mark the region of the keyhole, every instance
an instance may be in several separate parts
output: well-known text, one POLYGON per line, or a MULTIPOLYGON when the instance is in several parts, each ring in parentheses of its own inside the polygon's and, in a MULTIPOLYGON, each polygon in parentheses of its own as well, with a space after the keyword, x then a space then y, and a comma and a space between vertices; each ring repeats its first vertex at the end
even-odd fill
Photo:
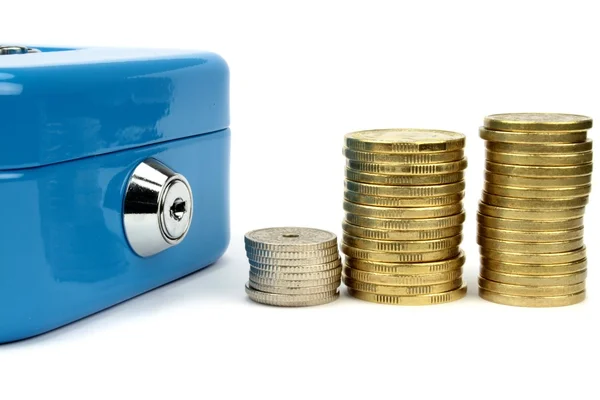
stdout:
POLYGON ((175 221, 179 221, 182 219, 186 212, 186 202, 181 198, 180 198, 175 199, 175 200, 170 208, 170 215, 175 221))

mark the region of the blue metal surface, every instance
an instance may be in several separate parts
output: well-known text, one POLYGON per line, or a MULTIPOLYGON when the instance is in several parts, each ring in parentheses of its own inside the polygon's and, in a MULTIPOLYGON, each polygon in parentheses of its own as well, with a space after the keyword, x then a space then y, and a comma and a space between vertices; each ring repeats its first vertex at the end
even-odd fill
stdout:
POLYGON ((38 166, 131 148, 223 129, 229 126, 229 92, 228 68, 221 57, 212 53, 196 53, 178 50, 112 49, 96 48, 67 50, 63 49, 40 48, 41 53, 0 57, 0 170, 38 166))
POLYGON ((42 333, 86 316, 195 271, 216 261, 224 252, 229 242, 228 175, 230 131, 224 131, 152 146, 38 168, 0 172, 0 207, 4 233, 0 242, 0 342, 13 341, 42 333), (153 257, 142 258, 134 254, 124 236, 122 217, 123 195, 129 175, 135 166, 148 157, 154 157, 187 177, 194 194, 195 210, 189 233, 182 243, 153 257))
POLYGON ((229 240, 229 159, 228 72, 226 64, 217 55, 145 50, 65 50, 55 49, 42 60, 27 61, 41 54, 0 56, 0 220, 4 229, 0 244, 0 343, 27 338, 67 324, 191 273, 216 261, 226 250, 229 240), (122 208, 127 182, 137 164, 151 156, 187 178, 194 194, 194 216, 187 237, 178 245, 149 258, 138 257, 130 248, 124 234, 122 208))

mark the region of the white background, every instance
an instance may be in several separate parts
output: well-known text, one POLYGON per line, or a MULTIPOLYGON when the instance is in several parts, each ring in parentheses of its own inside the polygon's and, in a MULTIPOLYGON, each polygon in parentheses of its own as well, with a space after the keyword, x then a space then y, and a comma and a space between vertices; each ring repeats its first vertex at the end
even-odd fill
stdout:
POLYGON ((488 303, 477 297, 478 248, 475 243, 476 208, 483 181, 483 142, 476 131, 486 114, 525 111, 572 112, 599 118, 600 26, 596 2, 512 1, 493 2, 273 1, 19 1, 6 2, 1 8, 0 40, 7 43, 196 48, 220 52, 231 67, 232 155, 232 246, 221 261, 208 269, 92 317, 34 339, 0 347, 0 399, 41 398, 174 398, 263 398, 267 399, 348 398, 563 398, 598 399, 600 276, 597 270, 600 205, 594 194, 586 214, 586 239, 589 249, 588 301, 580 305, 554 309, 515 308, 488 303), (417 127, 453 130, 466 133, 468 158, 465 237, 469 297, 453 304, 417 308, 376 305, 352 299, 345 294, 332 305, 302 309, 282 309, 256 305, 247 300, 243 288, 249 271, 243 250, 243 233, 261 227, 295 225, 318 227, 341 233, 343 178, 342 136, 348 131, 383 127, 417 127))

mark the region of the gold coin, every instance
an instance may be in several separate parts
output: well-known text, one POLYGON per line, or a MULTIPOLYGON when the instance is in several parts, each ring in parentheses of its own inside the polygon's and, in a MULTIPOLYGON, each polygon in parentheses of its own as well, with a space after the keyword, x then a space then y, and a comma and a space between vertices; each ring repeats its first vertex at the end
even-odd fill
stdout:
POLYGON ((459 193, 465 190, 465 182, 463 181, 449 184, 420 186, 402 186, 376 185, 356 182, 346 180, 345 183, 346 190, 355 192, 367 195, 385 197, 427 197, 440 196, 459 193))
POLYGON ((584 217, 585 207, 558 210, 560 209, 554 209, 550 211, 538 209, 516 209, 492 206, 481 202, 479 204, 479 212, 484 215, 492 217, 521 220, 538 221, 555 221, 584 217))
POLYGON ((395 207, 384 207, 363 205, 344 201, 343 203, 343 207, 346 212, 368 217, 396 219, 415 218, 428 218, 443 217, 453 215, 459 213, 463 210, 461 202, 444 206, 420 207, 409 207, 405 208, 395 207))
POLYGON ((500 304, 506 305, 526 307, 556 307, 572 305, 581 302, 585 299, 585 291, 573 294, 562 296, 539 296, 535 297, 529 296, 516 296, 497 293, 479 288, 479 296, 488 301, 500 304))
POLYGON ((414 164, 410 165, 404 164, 377 164, 351 160, 347 160, 346 163, 347 168, 367 173, 378 174, 401 175, 421 175, 444 174, 459 172, 465 170, 468 164, 466 159, 463 160, 445 163, 429 164, 414 164))
POLYGON ((389 241, 375 240, 356 237, 345 234, 343 236, 343 243, 354 248, 374 251, 394 253, 401 253, 426 252, 442 250, 452 248, 458 246, 462 240, 462 235, 460 234, 452 237, 432 240, 412 241, 389 241))
POLYGON ((562 264, 574 262, 586 257, 586 248, 584 246, 579 249, 572 251, 557 253, 533 254, 529 253, 513 252, 500 251, 484 248, 480 248, 480 253, 482 257, 507 263, 516 263, 534 265, 545 265, 562 264))
POLYGON ((552 264, 548 265, 544 264, 530 264, 510 263, 493 260, 482 257, 480 258, 481 266, 487 269, 503 273, 521 275, 564 275, 582 271, 586 269, 587 265, 587 259, 585 258, 573 262, 561 264, 552 264))
POLYGON ((386 240, 390 241, 397 240, 428 240, 445 238, 457 235, 462 233, 462 225, 445 228, 425 230, 394 230, 374 229, 362 227, 344 222, 343 223, 342 227, 344 232, 350 235, 358 237, 379 240, 386 240))
POLYGON ((465 213, 461 211, 461 213, 445 217, 433 218, 411 219, 386 219, 366 217, 350 213, 346 213, 345 216, 346 221, 354 225, 369 228, 395 230, 416 230, 439 229, 457 226, 462 224, 465 220, 465 213))
POLYGON ((531 232, 560 231, 570 230, 579 228, 583 226, 583 217, 568 219, 551 220, 547 221, 515 219, 508 219, 492 217, 478 213, 477 220, 483 227, 508 230, 518 230, 531 232))
POLYGON ((364 152, 347 148, 343 148, 343 154, 349 159, 359 161, 375 163, 386 163, 409 164, 421 164, 440 163, 461 160, 464 156, 464 150, 458 150, 445 152, 427 153, 386 153, 364 152))
POLYGON ((405 263, 412 262, 417 263, 435 261, 439 261, 458 256, 460 253, 460 249, 456 247, 441 250, 426 252, 391 253, 387 252, 365 250, 342 244, 342 252, 349 257, 372 261, 398 263, 405 263))
POLYGON ((571 177, 547 178, 549 177, 524 177, 496 174, 485 170, 485 180, 490 183, 507 186, 531 188, 548 188, 573 187, 591 184, 591 174, 571 177))
POLYGON ((482 201, 486 204, 499 207, 533 210, 544 210, 567 209, 580 208, 588 204, 589 196, 585 196, 557 199, 553 198, 543 199, 527 199, 511 197, 498 196, 483 192, 482 197, 482 201))
POLYGON ((486 170, 496 174, 516 176, 527 177, 565 177, 587 175, 592 173, 593 167, 593 163, 582 164, 574 166, 528 166, 504 164, 486 161, 486 170))
POLYGON ((464 172, 458 172, 441 174, 427 175, 387 175, 367 173, 347 168, 346 171, 346 179, 354 181, 374 184, 387 185, 418 186, 423 185, 432 185, 452 183, 458 182, 464 180, 464 172))
POLYGON ((565 241, 547 242, 529 242, 509 241, 486 238, 478 235, 477 238, 477 243, 481 246, 487 249, 492 250, 525 253, 531 253, 535 254, 542 253, 561 253, 575 250, 583 246, 584 242, 583 238, 565 241))
POLYGON ((552 113, 506 113, 502 114, 495 114, 484 117, 484 127, 491 129, 510 131, 567 131, 586 130, 592 128, 592 119, 586 116, 570 114, 552 113))
POLYGON ((461 299, 466 295, 467 287, 464 283, 461 287, 444 293, 412 296, 402 296, 384 295, 356 290, 351 288, 346 288, 349 295, 358 299, 375 303, 393 305, 430 305, 446 303, 461 299))
POLYGON ((387 207, 429 207, 453 205, 461 202, 464 197, 464 192, 449 195, 432 197, 415 197, 409 198, 387 197, 370 196, 350 191, 344 191, 344 199, 352 203, 374 206, 387 207))
POLYGON ((529 154, 501 153, 488 150, 486 152, 486 159, 492 162, 504 164, 511 164, 527 166, 560 166, 564 165, 569 166, 590 163, 593 159, 593 155, 592 151, 583 152, 579 153, 543 155, 541 154, 529 154))
POLYGON ((465 262, 465 254, 461 251, 457 257, 435 262, 415 263, 393 263, 377 262, 346 257, 345 261, 345 265, 357 270, 387 274, 426 274, 452 271, 461 268, 465 262))
POLYGON ((587 196, 591 193, 591 184, 571 187, 555 188, 534 188, 518 187, 498 185, 485 182, 484 191, 490 194, 507 197, 511 197, 535 199, 550 199, 569 198, 587 196))
POLYGON ((510 143, 574 143, 585 142, 587 139, 587 131, 583 130, 579 131, 560 131, 544 132, 540 131, 522 132, 512 132, 488 129, 480 126, 479 132, 481 138, 488 141, 510 143))
POLYGON ((588 139, 587 141, 580 143, 507 143, 486 141, 486 149, 492 151, 502 153, 511 153, 542 154, 568 154, 586 152, 592 150, 592 140, 588 139))
MULTIPOLYGON (((421 286, 446 283, 460 279, 462 275, 462 267, 451 271, 423 274, 386 274, 363 271, 346 266, 344 269, 344 275, 350 279, 366 283, 387 285, 392 286, 421 286)), ((365 290, 355 287, 355 289, 366 291, 371 290, 365 290)), ((452 290, 452 288, 441 290, 443 291, 452 290)))
POLYGON ((486 269, 482 268, 480 271, 480 276, 489 280, 501 283, 517 285, 534 286, 547 286, 570 285, 577 284, 585 281, 587 274, 587 270, 582 271, 570 274, 549 276, 535 276, 527 275, 509 274, 486 269))
POLYGON ((463 149, 465 145, 465 136, 459 133, 439 130, 419 129, 379 129, 354 132, 345 135, 345 146, 354 150, 370 152, 397 153, 444 152, 463 149))
POLYGON ((520 242, 546 242, 565 241, 579 239, 583 238, 584 232, 583 227, 571 230, 555 231, 540 231, 536 232, 521 230, 510 230, 490 228, 479 224, 477 231, 479 235, 487 238, 520 242))
POLYGON ((420 286, 397 286, 368 283, 355 280, 345 275, 342 280, 347 287, 363 292, 397 296, 410 296, 434 294, 442 293, 459 288, 462 284, 462 279, 457 279, 453 281, 443 283, 420 286))
POLYGON ((521 296, 562 296, 577 293, 585 290, 585 282, 569 285, 545 286, 532 286, 508 284, 491 281, 481 277, 478 279, 479 287, 485 290, 508 295, 521 296))

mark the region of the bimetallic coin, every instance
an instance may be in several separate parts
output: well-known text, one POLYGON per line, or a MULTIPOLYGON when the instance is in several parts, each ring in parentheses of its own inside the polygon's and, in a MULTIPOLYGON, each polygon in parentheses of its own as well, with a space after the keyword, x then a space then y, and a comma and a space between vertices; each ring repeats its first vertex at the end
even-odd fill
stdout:
MULTIPOLYGON (((344 269, 344 275, 353 280, 367 283, 394 286, 421 286, 446 283, 460 279, 462 275, 462 267, 449 271, 425 274, 393 274, 369 272, 356 269, 346 266, 344 269)), ((355 287, 355 289, 366 291, 371 290, 365 290, 355 287)), ((452 288, 441 290, 444 291, 451 290, 452 288)))
POLYGON ((335 235, 330 232, 317 229, 308 228, 286 227, 280 228, 271 228, 255 230, 247 233, 245 236, 245 244, 253 249, 293 252, 299 252, 312 251, 334 247, 337 245, 337 239, 335 235))
POLYGON ((423 262, 438 261, 458 256, 461 250, 457 247, 435 251, 425 252, 393 253, 360 249, 345 244, 341 244, 342 252, 349 257, 372 261, 376 261, 398 263, 404 263, 413 262, 418 263, 423 262))
POLYGON ((544 220, 509 219, 491 217, 478 213, 477 218, 478 223, 484 227, 507 230, 513 230, 528 231, 533 233, 537 232, 556 231, 561 231, 577 229, 583 227, 583 217, 568 219, 544 220))
POLYGON ((424 185, 432 185, 452 183, 458 182, 464 180, 464 172, 458 172, 441 174, 425 175, 388 175, 367 173, 347 168, 346 171, 346 179, 357 182, 361 182, 374 184, 389 185, 417 186, 424 185))
POLYGON ((286 267, 303 266, 312 265, 323 264, 335 261, 339 259, 339 253, 329 255, 309 258, 299 259, 275 259, 270 257, 250 256, 248 257, 251 263, 253 262, 265 265, 270 265, 280 267, 286 267))
POLYGON ((507 143, 486 141, 486 149, 492 151, 502 153, 511 153, 542 154, 568 154, 585 152, 592 150, 592 140, 588 139, 587 141, 580 143, 507 143))
POLYGON ((296 295, 307 295, 321 293, 327 293, 332 294, 336 292, 337 288, 341 285, 341 280, 332 284, 319 286, 307 287, 302 287, 292 288, 276 286, 264 285, 253 282, 248 282, 250 288, 255 289, 262 292, 269 293, 279 294, 296 295))
POLYGON ((354 237, 345 233, 343 236, 343 243, 354 248, 384 252, 395 253, 401 253, 426 252, 442 250, 452 248, 458 246, 462 240, 462 235, 460 234, 452 237, 432 240, 414 241, 385 241, 354 237))
POLYGON ((516 252, 510 252, 493 250, 485 248, 480 248, 480 253, 482 257, 507 263, 517 263, 533 265, 549 265, 571 263, 586 258, 586 248, 584 246, 579 249, 572 251, 557 253, 536 254, 516 252))
POLYGON ((548 276, 557 275, 567 275, 585 270, 587 266, 587 259, 582 259, 574 262, 562 264, 552 264, 548 265, 542 264, 530 264, 508 263, 481 257, 480 261, 482 267, 486 269, 508 274, 523 275, 544 275, 548 276))
POLYGON ((460 288, 438 294, 433 294, 409 296, 401 296, 385 295, 361 291, 350 288, 346 288, 349 295, 358 299, 374 303, 394 305, 430 305, 446 303, 461 299, 466 295, 467 289, 466 285, 462 285, 460 288))
POLYGON ((461 269, 465 262, 465 254, 461 251, 457 257, 435 262, 413 263, 389 263, 364 260, 347 257, 344 264, 356 270, 386 274, 423 274, 447 272, 461 269))
POLYGON ((485 117, 484 122, 484 127, 495 130, 512 131, 569 131, 586 130, 592 128, 592 119, 586 116, 570 114, 550 113, 507 113, 503 114, 496 114, 485 117))
POLYGON ((547 242, 566 241, 578 239, 582 239, 584 234, 583 227, 571 230, 555 231, 548 231, 550 230, 534 232, 532 231, 498 229, 487 227, 479 223, 477 231, 478 235, 488 238, 507 241, 526 242, 547 242))
POLYGON ((341 259, 337 258, 336 260, 331 262, 320 264, 313 265, 291 266, 283 266, 271 265, 249 260, 250 266, 255 269, 271 272, 280 273, 278 272, 289 273, 294 273, 298 274, 319 272, 328 271, 336 268, 341 265, 341 259))
POLYGON ((557 198, 529 199, 493 195, 483 191, 482 198, 482 202, 492 206, 517 209, 536 210, 554 210, 575 209, 583 207, 588 203, 589 196, 582 196, 578 197, 555 199, 557 198))
POLYGON ((327 248, 313 251, 297 252, 278 251, 257 249, 246 245, 246 252, 248 257, 258 261, 257 257, 267 257, 274 260, 283 259, 306 259, 329 256, 331 255, 338 254, 338 250, 337 246, 327 248))
POLYGON ((363 292, 380 294, 384 295, 401 296, 412 296, 436 294, 443 293, 460 288, 462 284, 462 279, 457 279, 453 281, 443 283, 420 286, 396 286, 375 284, 363 282, 352 279, 345 275, 342 279, 345 285, 350 288, 363 292))
POLYGON ((586 175, 591 174, 593 169, 593 163, 582 164, 574 166, 531 166, 515 165, 496 163, 490 161, 486 161, 486 170, 496 174, 525 177, 533 177, 537 178, 544 177, 551 177, 555 178, 560 177, 566 177, 586 175))
POLYGON ((585 185, 572 187, 554 188, 537 188, 515 187, 492 184, 485 181, 484 191, 490 194, 507 197, 512 197, 534 199, 557 199, 579 197, 588 196, 591 191, 591 185, 585 185))
POLYGON ((528 166, 568 166, 591 163, 593 159, 592 151, 578 153, 545 155, 539 154, 527 154, 503 153, 486 150, 486 159, 492 162, 504 164, 512 164, 528 166))
POLYGON ((250 272, 249 277, 250 282, 251 282, 268 286, 275 286, 292 288, 303 287, 307 287, 327 285, 335 283, 340 281, 341 274, 332 277, 326 278, 317 279, 309 280, 285 280, 285 281, 277 279, 263 278, 254 274, 255 273, 250 272))
POLYGON ((465 213, 461 211, 461 213, 445 217, 433 218, 411 219, 386 219, 366 217, 357 215, 350 213, 346 213, 345 217, 347 222, 362 227, 379 229, 400 230, 441 229, 461 225, 465 219, 465 213))
POLYGON ((394 219, 431 218, 450 216, 457 214, 463 211, 462 203, 459 203, 441 206, 421 207, 407 207, 403 208, 397 207, 388 207, 372 206, 343 201, 343 207, 346 212, 367 217, 394 219))
POLYGON ((377 130, 372 130, 353 132, 345 135, 345 144, 348 148, 360 151, 373 152, 396 153, 444 152, 463 149, 465 145, 465 136, 459 133, 439 130, 419 129, 379 129, 377 130))
POLYGON ((486 238, 487 237, 477 236, 477 243, 484 248, 490 250, 537 254, 558 253, 562 253, 575 250, 581 248, 584 244, 583 238, 575 239, 575 240, 551 242, 527 242, 509 241, 486 238))
POLYGON ((569 285, 547 286, 529 286, 508 284, 491 281, 481 277, 479 279, 479 287, 485 290, 508 295, 521 296, 563 296, 577 293, 585 290, 585 282, 569 285))
POLYGON ((464 160, 452 162, 431 164, 413 164, 409 165, 405 164, 381 164, 361 162, 362 161, 347 160, 346 163, 347 168, 367 173, 376 174, 401 175, 421 175, 446 174, 459 172, 465 170, 468 164, 466 159, 462 159, 464 160))
POLYGON ((294 280, 292 281, 301 280, 316 280, 340 277, 342 270, 341 266, 330 270, 320 272, 306 273, 296 273, 274 272, 257 269, 251 266, 250 271, 251 275, 262 279, 281 280, 281 281, 294 280))
POLYGON ((520 275, 514 274, 509 274, 495 271, 482 268, 480 271, 480 276, 491 281, 508 284, 532 286, 547 286, 572 285, 584 282, 587 275, 587 270, 565 275, 543 276, 520 275))
POLYGON ((449 195, 464 191, 465 187, 465 181, 441 185, 417 186, 395 186, 375 185, 345 180, 345 184, 346 190, 355 192, 367 195, 385 197, 425 197, 449 195))
POLYGON ((544 132, 540 131, 530 132, 513 132, 493 130, 482 127, 480 127, 479 132, 481 138, 485 140, 496 142, 513 143, 574 143, 585 142, 587 138, 587 131, 583 130, 579 131, 560 131, 544 132))
POLYGON ((585 212, 585 207, 566 209, 554 209, 550 210, 544 209, 518 209, 492 206, 481 202, 479 204, 479 212, 484 215, 492 217, 519 220, 528 220, 532 222, 537 221, 553 221, 570 219, 583 217, 585 212))
POLYGON ((344 155, 349 159, 359 161, 375 163, 386 163, 409 164, 419 164, 440 163, 454 161, 458 161, 464 158, 464 150, 458 150, 445 152, 425 153, 387 153, 365 152, 344 148, 343 151, 344 155))
POLYGON ((344 222, 342 226, 344 232, 352 236, 377 240, 385 240, 389 241, 398 240, 428 240, 445 238, 457 235, 462 233, 462 226, 457 226, 439 229, 421 230, 396 230, 376 229, 366 228, 344 222))
POLYGON ((550 178, 548 177, 524 177, 495 174, 485 170, 485 180, 490 183, 495 184, 515 187, 536 188, 551 188, 572 187, 591 184, 591 174, 569 177, 550 178))
POLYGON ((384 207, 430 207, 451 205, 460 203, 464 196, 464 192, 449 195, 432 197, 416 197, 408 198, 371 196, 350 191, 344 191, 344 199, 352 203, 384 207))
POLYGON ((585 299, 585 291, 573 294, 562 296, 539 296, 535 297, 531 296, 516 296, 497 293, 479 288, 479 296, 484 299, 491 302, 506 305, 526 307, 556 307, 572 305, 581 302, 585 299))
POLYGON ((246 283, 246 292, 251 299, 256 302, 268 305, 294 307, 311 306, 329 303, 335 300, 339 297, 339 292, 329 293, 303 294, 296 295, 288 294, 265 293, 252 288, 246 283))

